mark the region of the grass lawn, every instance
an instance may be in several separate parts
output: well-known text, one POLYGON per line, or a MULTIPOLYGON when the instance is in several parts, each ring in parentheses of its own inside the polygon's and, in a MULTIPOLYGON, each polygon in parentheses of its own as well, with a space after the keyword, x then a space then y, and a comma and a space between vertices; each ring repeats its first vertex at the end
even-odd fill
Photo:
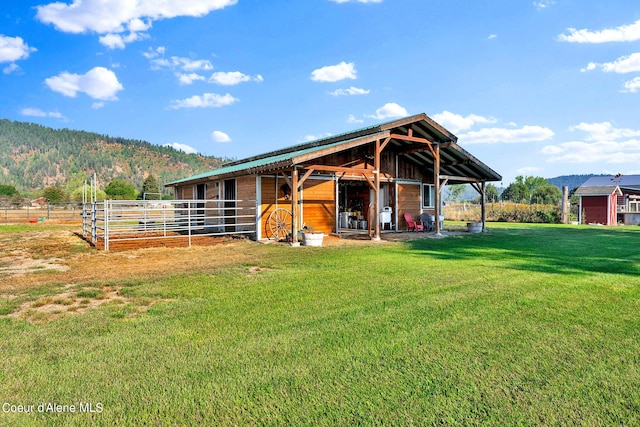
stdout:
MULTIPOLYGON (((119 288, 124 300, 40 324, 0 316, 0 425, 22 426, 39 425, 328 425, 640 425, 640 227, 604 227, 492 224, 486 234, 395 243, 313 248, 248 243, 211 249, 210 267, 167 277, 137 277, 110 283, 108 277, 94 283, 75 283, 81 296, 94 297, 105 284, 119 288), (246 251, 251 257, 232 264, 218 265, 216 259, 226 251, 246 251), (37 413, 41 403, 67 405, 65 413, 37 413), (34 413, 13 413, 8 405, 33 405, 34 413)), ((12 312, 18 301, 36 300, 51 289, 35 287, 14 298, 0 297, 0 313, 12 312)))

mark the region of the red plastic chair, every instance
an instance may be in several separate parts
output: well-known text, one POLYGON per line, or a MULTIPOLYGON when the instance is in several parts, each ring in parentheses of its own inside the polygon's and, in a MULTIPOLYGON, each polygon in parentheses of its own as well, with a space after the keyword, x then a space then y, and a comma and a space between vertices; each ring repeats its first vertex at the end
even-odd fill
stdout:
POLYGON ((408 225, 408 231, 414 230, 416 232, 420 231, 424 231, 424 224, 420 221, 417 222, 413 220, 411 214, 407 213, 404 213, 404 218, 408 225))

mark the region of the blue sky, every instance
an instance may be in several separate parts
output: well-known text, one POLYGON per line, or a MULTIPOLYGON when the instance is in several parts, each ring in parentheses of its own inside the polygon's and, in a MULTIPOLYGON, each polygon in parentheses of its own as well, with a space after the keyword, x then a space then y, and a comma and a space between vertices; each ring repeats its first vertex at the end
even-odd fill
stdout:
POLYGON ((347 0, 264 1, 248 0, 66 0, 57 2, 24 0, 4 2, 0 8, 0 118, 33 122, 56 128, 77 129, 165 144, 210 155, 239 158, 424 112, 458 136, 460 145, 503 175, 505 186, 518 175, 552 177, 565 174, 606 173, 640 174, 640 4, 635 0, 600 1, 592 0, 347 0))

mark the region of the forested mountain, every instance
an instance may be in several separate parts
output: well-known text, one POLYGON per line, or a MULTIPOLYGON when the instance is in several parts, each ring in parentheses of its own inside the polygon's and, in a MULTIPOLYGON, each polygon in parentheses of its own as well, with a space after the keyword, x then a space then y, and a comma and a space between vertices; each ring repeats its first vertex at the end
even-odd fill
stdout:
POLYGON ((553 178, 548 179, 549 183, 556 186, 561 189, 564 186, 568 186, 570 192, 574 191, 578 187, 591 178, 595 176, 605 176, 603 175, 587 174, 585 175, 566 175, 560 176, 553 178))
POLYGON ((58 130, 31 123, 19 122, 2 119, 0 123, 0 184, 12 185, 22 192, 36 191, 48 186, 56 185, 71 191, 78 187, 94 173, 97 174, 99 186, 104 188, 112 179, 121 178, 140 188, 144 180, 149 174, 153 174, 161 186, 168 182, 218 168, 225 159, 185 153, 169 147, 155 145, 145 141, 127 139, 87 132, 66 129, 58 130))

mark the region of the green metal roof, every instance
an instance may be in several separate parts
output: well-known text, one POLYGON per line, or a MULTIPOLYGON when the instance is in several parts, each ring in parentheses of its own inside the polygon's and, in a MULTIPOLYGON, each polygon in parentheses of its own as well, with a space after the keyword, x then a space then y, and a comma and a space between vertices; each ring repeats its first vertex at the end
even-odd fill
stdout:
MULTIPOLYGON (((457 183, 454 177, 463 177, 476 179, 480 181, 500 181, 502 177, 457 144, 455 136, 424 114, 421 114, 314 141, 257 155, 252 157, 227 163, 219 169, 172 182, 164 185, 171 186, 183 183, 209 179, 214 177, 221 178, 243 174, 257 174, 290 168, 296 164, 303 164, 310 160, 329 154, 332 148, 341 147, 345 150, 375 141, 394 133, 406 135, 410 130, 420 137, 442 145, 441 152, 442 159, 440 173, 451 177, 449 183, 457 183)), ((421 167, 433 168, 434 164, 431 155, 413 151, 402 153, 407 158, 421 167)), ((411 143, 400 138, 390 140, 397 150, 401 151, 411 143)), ((459 182, 468 182, 467 178, 459 182)))
POLYGON ((287 166, 293 166, 293 159, 299 156, 308 155, 325 149, 339 146, 351 141, 354 141, 360 138, 353 138, 348 140, 343 140, 330 144, 317 146, 279 154, 254 160, 242 161, 237 161, 227 166, 224 166, 218 169, 165 184, 167 186, 175 185, 185 182, 192 181, 231 174, 238 172, 259 168, 263 169, 273 164, 275 168, 283 167, 282 163, 288 163, 287 166))

